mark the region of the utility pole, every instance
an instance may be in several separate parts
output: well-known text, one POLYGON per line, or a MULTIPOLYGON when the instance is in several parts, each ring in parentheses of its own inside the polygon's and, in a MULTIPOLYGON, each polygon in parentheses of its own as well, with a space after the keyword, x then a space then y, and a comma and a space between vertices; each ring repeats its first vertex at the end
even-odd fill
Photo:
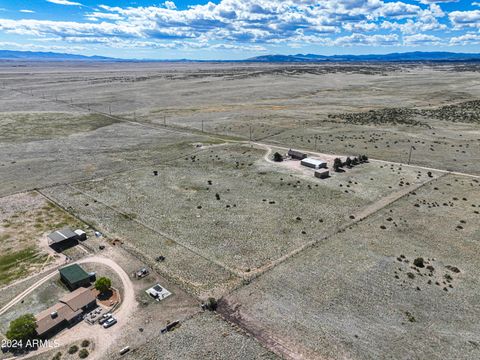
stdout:
POLYGON ((166 115, 164 115, 164 127, 166 127, 166 115))
POLYGON ((109 103, 109 113, 111 116, 111 106, 109 103))
POLYGON ((249 137, 251 143, 252 140, 252 126, 250 123, 249 128, 249 137))
POLYGON ((201 124, 202 134, 204 131, 204 121, 202 118, 201 124))
POLYGON ((317 151, 317 136, 315 136, 315 151, 317 151))
POLYGON ((410 148, 408 161, 408 165, 410 164, 411 160, 412 153, 413 147, 412 145, 410 148))
POLYGON ((133 114, 134 120, 135 122, 136 120, 136 114, 135 110, 133 114))

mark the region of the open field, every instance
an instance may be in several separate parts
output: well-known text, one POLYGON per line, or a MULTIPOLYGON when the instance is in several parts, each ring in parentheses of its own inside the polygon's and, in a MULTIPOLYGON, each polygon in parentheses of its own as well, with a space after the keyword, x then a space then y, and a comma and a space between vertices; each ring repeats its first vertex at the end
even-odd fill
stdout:
POLYGON ((77 228, 82 228, 82 224, 35 192, 31 192, 0 198, 0 287, 43 269, 58 259, 54 251, 46 251, 46 234, 68 225, 77 228))
POLYGON ((216 359, 278 359, 275 355, 264 348, 253 339, 244 335, 241 331, 232 327, 224 322, 220 317, 206 313, 198 315, 184 323, 177 329, 166 334, 161 334, 152 339, 140 348, 130 352, 127 356, 121 357, 116 356, 115 358, 138 359, 151 359, 155 358, 155 354, 162 354, 162 359, 199 359, 203 358, 216 359))
MULTIPOLYGON (((44 310, 65 291, 48 272, 60 264, 43 242, 48 232, 66 226, 88 230, 88 240, 62 254, 82 263, 87 270, 111 277, 124 301, 117 310, 118 324, 107 330, 82 323, 58 335, 64 359, 79 357, 66 355, 69 346, 89 338, 90 359, 118 358, 119 349, 130 345, 129 359, 167 358, 266 359, 280 357, 290 359, 480 359, 479 292, 480 242, 480 66, 476 64, 311 64, 27 63, 0 62, 0 305, 7 309, 0 317, 0 333, 4 333, 10 320, 23 313, 44 310), (285 153, 292 147, 328 162, 330 178, 318 179, 297 161, 272 162, 273 152, 285 153), (333 159, 366 154, 371 161, 334 173, 333 159), (148 296, 144 291, 158 282, 173 294, 159 303, 148 296), (220 300, 217 313, 203 312, 199 306, 210 297, 220 300), (134 279, 134 272, 145 265, 151 273, 143 279, 134 279), (162 335, 160 329, 178 319, 180 327, 162 335)), ((37 359, 51 359, 58 350, 38 352, 37 359)))
POLYGON ((478 258, 480 235, 478 229, 480 198, 480 183, 464 177, 447 176, 432 182, 373 215, 368 219, 292 258, 226 298, 221 312, 262 338, 307 358, 351 358, 355 359, 392 358, 473 359, 479 356, 480 329, 477 320, 480 310, 475 299, 479 288, 479 262, 478 258), (414 266, 413 260, 422 256, 426 262, 423 267, 414 266))
POLYGON ((69 116, 53 113, 47 113, 27 115, 23 114, 14 116, 10 114, 0 117, 0 125, 5 131, 0 137, 0 167, 2 174, 0 181, 0 196, 55 184, 59 184, 106 175, 131 169, 133 167, 164 162, 196 151, 194 144, 201 142, 216 142, 201 136, 177 133, 164 129, 154 129, 131 123, 122 123, 102 115, 73 115, 69 116))
MULTIPOLYGON (((108 177, 89 182, 75 183, 72 188, 100 203, 105 204, 119 212, 126 218, 132 218, 211 261, 240 274, 248 274, 268 265, 298 248, 336 230, 362 208, 403 187, 408 188, 429 179, 425 171, 419 173, 411 168, 387 167, 383 164, 365 164, 335 177, 328 185, 312 176, 300 178, 294 171, 277 172, 276 165, 267 163, 262 159, 265 151, 243 146, 223 146, 204 150, 193 156, 175 161, 165 165, 154 167, 159 173, 156 177, 150 168, 108 177)), ((144 253, 150 251, 161 252, 164 246, 162 241, 144 243, 139 238, 130 238, 129 243, 144 253)), ((69 196, 63 206, 70 207, 69 196)))

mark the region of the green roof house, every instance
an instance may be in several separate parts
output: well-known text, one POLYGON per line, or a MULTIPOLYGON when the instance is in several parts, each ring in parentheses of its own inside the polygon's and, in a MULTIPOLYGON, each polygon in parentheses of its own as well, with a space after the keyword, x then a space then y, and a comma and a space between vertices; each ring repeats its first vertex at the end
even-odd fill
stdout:
POLYGON ((80 287, 86 287, 90 286, 90 277, 88 273, 82 268, 78 264, 73 264, 60 269, 59 270, 61 279, 68 288, 72 291, 80 287))

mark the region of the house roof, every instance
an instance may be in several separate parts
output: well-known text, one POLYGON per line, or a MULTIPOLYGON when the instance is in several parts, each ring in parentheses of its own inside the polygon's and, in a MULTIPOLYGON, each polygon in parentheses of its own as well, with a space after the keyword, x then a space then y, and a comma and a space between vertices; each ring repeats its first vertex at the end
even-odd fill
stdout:
POLYGON ((66 295, 60 299, 60 302, 68 305, 71 309, 75 311, 82 308, 92 302, 97 298, 92 290, 93 289, 80 287, 74 291, 66 295))
POLYGON ((73 264, 66 267, 59 269, 61 276, 65 278, 70 284, 73 284, 77 282, 85 280, 85 279, 89 279, 89 274, 82 268, 77 264, 73 264))
POLYGON ((84 288, 80 288, 68 294, 61 298, 58 303, 36 315, 36 322, 37 326, 36 330, 39 336, 50 330, 64 321, 69 321, 82 313, 82 308, 93 302, 96 298, 92 289, 84 288), (52 317, 52 313, 56 313, 57 315, 52 317))
POLYGON ((49 234, 48 237, 50 240, 50 244, 55 243, 56 243, 75 238, 78 236, 71 228, 66 227, 60 230, 55 231, 49 234))

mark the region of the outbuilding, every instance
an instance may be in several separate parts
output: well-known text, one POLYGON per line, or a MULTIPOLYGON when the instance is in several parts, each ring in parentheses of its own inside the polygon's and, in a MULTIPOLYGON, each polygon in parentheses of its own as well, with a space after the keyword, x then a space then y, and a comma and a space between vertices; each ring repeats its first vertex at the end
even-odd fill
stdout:
POLYGON ((302 160, 301 161, 301 165, 315 169, 325 168, 327 167, 327 163, 319 159, 310 158, 306 158, 302 160))
POLYGON ((301 160, 307 158, 308 155, 305 153, 295 150, 290 149, 288 152, 288 156, 292 158, 292 159, 301 160))
POLYGON ((79 234, 75 232, 70 228, 67 227, 53 232, 48 235, 48 245, 54 249, 58 251, 77 245, 79 238, 79 234))
POLYGON ((329 170, 327 169, 322 169, 315 171, 314 176, 317 178, 324 179, 329 177, 329 170))
POLYGON ((59 270, 60 276, 63 283, 72 291, 80 287, 86 287, 90 286, 90 275, 82 268, 77 264, 73 264, 60 269, 59 270))

